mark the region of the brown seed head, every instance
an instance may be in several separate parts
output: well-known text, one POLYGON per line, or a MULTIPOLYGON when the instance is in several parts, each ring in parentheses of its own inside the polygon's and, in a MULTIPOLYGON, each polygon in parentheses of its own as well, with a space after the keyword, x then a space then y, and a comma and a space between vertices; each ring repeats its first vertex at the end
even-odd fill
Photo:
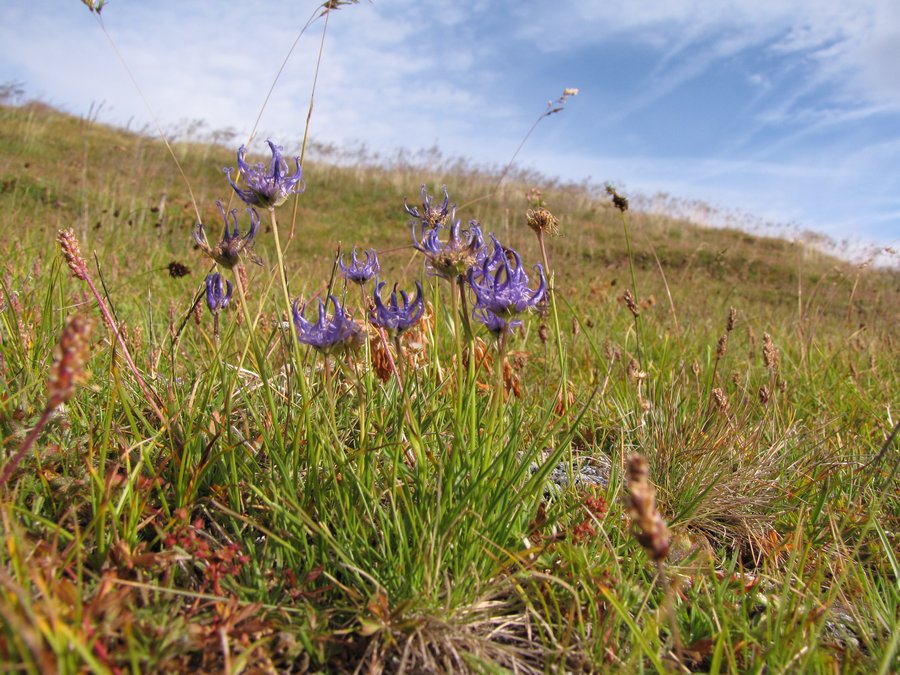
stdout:
POLYGON ((53 408, 70 399, 74 393, 76 385, 85 383, 90 375, 84 368, 90 357, 90 337, 93 327, 92 319, 82 314, 75 314, 69 320, 54 351, 54 358, 47 384, 48 396, 47 408, 53 408))
POLYGON ((641 370, 638 361, 633 357, 629 362, 627 369, 627 373, 630 378, 636 381, 641 381, 647 379, 648 373, 641 370))
POLYGON ((768 333, 764 333, 763 338, 763 347, 762 352, 765 366, 772 371, 777 371, 779 360, 779 353, 771 337, 768 333))
POLYGON ((766 385, 759 387, 758 396, 760 402, 763 406, 767 406, 770 400, 770 391, 766 385))
POLYGON ((526 213, 526 221, 529 227, 537 234, 542 235, 555 236, 559 234, 559 220, 544 206, 534 209, 529 209, 526 213))
POLYGON ((726 333, 719 338, 717 345, 717 351, 716 349, 717 358, 721 358, 725 356, 727 350, 728 334, 726 333))
POLYGON ((624 213, 629 207, 628 199, 620 194, 618 192, 614 186, 607 184, 606 189, 607 194, 611 197, 613 206, 624 213))
POLYGON ((605 355, 607 359, 611 364, 619 360, 622 355, 621 351, 618 346, 611 342, 610 340, 606 340, 604 346, 605 355))
POLYGON ((58 231, 57 241, 60 245, 67 264, 75 278, 82 280, 86 280, 88 276, 87 266, 85 261, 80 252, 78 241, 72 228, 58 231))
POLYGON ((726 413, 728 408, 728 401, 723 389, 717 387, 712 390, 712 395, 717 406, 721 412, 726 413))
POLYGON ((655 497, 656 490, 649 479, 649 466, 646 459, 637 453, 628 457, 626 470, 627 482, 626 505, 632 520, 632 533, 645 550, 650 558, 655 561, 662 561, 667 557, 671 542, 671 535, 662 517, 656 508, 655 497))
POLYGON ((185 265, 177 261, 171 261, 167 267, 169 273, 172 278, 180 278, 190 273, 190 269, 185 265))
POLYGON ((737 311, 734 307, 730 307, 727 321, 726 326, 726 332, 732 332, 736 325, 737 315, 737 311))
POLYGON ((624 293, 620 298, 631 312, 635 318, 639 316, 640 312, 638 308, 634 297, 630 289, 625 289, 624 293))
POLYGON ((542 323, 539 327, 538 334, 539 338, 545 346, 548 341, 549 335, 549 331, 547 325, 542 323))

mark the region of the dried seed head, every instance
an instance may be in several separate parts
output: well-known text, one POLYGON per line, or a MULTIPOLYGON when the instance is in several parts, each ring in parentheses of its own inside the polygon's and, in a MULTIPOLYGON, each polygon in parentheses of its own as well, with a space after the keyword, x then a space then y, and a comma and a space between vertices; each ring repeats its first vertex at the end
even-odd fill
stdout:
MULTIPOLYGON (((237 274, 239 278, 244 295, 248 293, 249 288, 247 275, 246 268, 243 264, 237 265, 237 274)), ((234 303, 235 305, 239 305, 240 298, 237 298, 234 303)))
POLYGON ((742 375, 739 371, 735 371, 732 375, 731 380, 734 386, 740 388, 743 382, 743 378, 742 375))
POLYGON ((630 378, 636 381, 641 381, 647 378, 648 376, 647 372, 640 370, 639 364, 636 359, 632 358, 628 364, 627 373, 630 378))
POLYGON ((717 345, 717 349, 716 352, 717 358, 721 358, 725 356, 727 350, 728 334, 726 333, 719 338, 717 345))
POLYGON ((764 333, 763 338, 763 348, 762 350, 764 363, 767 368, 773 371, 777 371, 779 360, 779 353, 773 342, 771 337, 768 333, 764 333))
POLYGON ((575 400, 574 386, 571 381, 567 381, 566 396, 563 395, 563 388, 560 389, 556 399, 554 410, 555 414, 560 417, 564 416, 569 409, 574 406, 575 400))
POLYGON ((766 385, 759 387, 758 396, 760 402, 763 406, 767 406, 770 400, 770 391, 766 385))
POLYGON ((717 387, 712 390, 712 395, 717 406, 722 413, 727 413, 728 405, 727 397, 722 389, 717 387))
POLYGON ((578 317, 573 317, 572 322, 572 331, 573 337, 577 337, 580 332, 580 323, 577 318, 578 317))
MULTIPOLYGON (((390 357, 386 351, 383 342, 377 335, 370 340, 370 349, 372 368, 377 377, 383 382, 388 382, 393 374, 393 370, 390 357)), ((372 326, 373 333, 376 329, 372 326)))
POLYGON ((698 377, 700 372, 700 366, 697 360, 693 360, 691 363, 691 370, 695 377, 698 377))
POLYGON ((541 235, 555 236, 559 234, 559 220, 545 207, 542 206, 534 209, 529 209, 526 213, 526 221, 528 225, 536 234, 541 235))
POLYGON ((638 308, 634 297, 630 289, 626 289, 620 299, 622 300, 629 310, 630 310, 634 317, 637 317, 641 314, 638 308))
POLYGON ((143 343, 143 330, 142 325, 138 324, 134 327, 131 341, 130 350, 135 353, 140 351, 143 343))
POLYGON ((520 378, 516 371, 510 363, 508 359, 505 359, 503 365, 503 375, 505 390, 507 394, 511 394, 520 399, 522 398, 522 392, 520 378))
POLYGON ((621 350, 614 343, 609 340, 606 340, 604 346, 605 355, 610 364, 614 363, 621 358, 621 350))
POLYGON ((627 461, 627 484, 626 505, 632 520, 632 533, 653 561, 662 561, 668 556, 671 541, 671 535, 662 517, 656 508, 655 497, 656 490, 649 479, 649 466, 646 459, 638 454, 632 454, 627 461))
POLYGON ((167 266, 167 270, 172 278, 180 278, 190 273, 190 269, 185 265, 177 261, 171 261, 167 266))
POLYGON ((612 205, 623 213, 629 209, 628 199, 620 194, 618 192, 615 187, 608 183, 605 188, 607 193, 612 199, 612 205))
POLYGON ((75 314, 69 320, 54 351, 54 358, 47 384, 48 394, 47 408, 53 408, 70 399, 74 393, 76 385, 86 382, 89 376, 85 366, 90 357, 90 337, 93 327, 92 321, 84 314, 75 314))
POLYGON ((548 341, 549 336, 549 332, 548 328, 546 324, 541 324, 538 330, 538 334, 539 338, 544 345, 546 345, 548 341))
POLYGON ((192 314, 196 325, 200 325, 202 320, 203 312, 203 304, 200 300, 194 305, 192 314))
POLYGON ((736 325, 737 315, 737 311, 734 307, 730 307, 727 321, 726 326, 726 331, 729 332, 733 331, 736 325))
POLYGON ((58 231, 57 241, 60 245, 67 264, 75 278, 82 280, 86 280, 88 276, 87 267, 86 263, 80 252, 78 241, 72 228, 58 231))

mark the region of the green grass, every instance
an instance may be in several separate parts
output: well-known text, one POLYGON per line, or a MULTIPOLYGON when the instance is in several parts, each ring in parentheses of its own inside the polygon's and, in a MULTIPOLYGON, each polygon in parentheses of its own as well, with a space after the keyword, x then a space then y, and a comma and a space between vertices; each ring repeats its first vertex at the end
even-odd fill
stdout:
MULTIPOLYGON (((897 441, 887 442, 896 422, 898 274, 860 268, 789 243, 629 211, 626 222, 601 193, 541 179, 545 199, 561 222, 561 237, 548 240, 571 405, 563 416, 556 410, 563 388, 552 316, 531 315, 509 345, 522 397, 498 398, 493 373, 458 363, 449 284, 426 276, 410 241, 403 199, 445 185, 460 205, 490 193, 497 176, 465 167, 339 167, 313 157, 305 167, 307 192, 277 211, 291 296, 306 299, 327 289, 338 245, 378 248, 385 282, 423 280, 435 314, 403 389, 374 377, 362 353, 330 363, 296 345, 278 324, 285 305, 266 216, 255 249, 266 265, 250 266, 246 313, 233 305, 221 315, 218 343, 207 312, 196 324, 189 311, 212 263, 193 247, 194 207, 164 148, 155 141, 32 105, 0 108, 0 217, 7 250, 0 282, 0 467, 16 454, 46 407, 54 347, 73 312, 94 316, 89 383, 58 409, 0 494, 0 660, 27 672, 229 670, 438 672, 657 671, 675 667, 674 638, 659 571, 634 538, 623 501, 625 456, 638 451, 648 459, 661 511, 675 537, 666 568, 685 670, 700 672, 893 672, 898 668, 900 502, 896 488, 897 441), (93 278, 125 329, 127 346, 165 419, 157 418, 84 283, 71 277, 54 240, 62 228, 74 228, 93 278), (555 488, 547 476, 561 464, 572 478, 583 464, 606 467, 607 485, 555 488), (635 318, 619 299, 627 287, 634 291, 641 313, 635 318), (778 366, 762 362, 764 333, 778 350, 778 366), (173 279, 165 267, 176 260, 192 273, 173 279), (737 325, 725 331, 730 306, 737 309, 737 325)), ((537 179, 514 174, 494 195, 461 210, 535 264, 541 252, 525 221, 525 192, 537 179)), ((175 146, 212 239, 221 227, 214 201, 231 197, 220 167, 234 165, 233 149, 195 144, 175 146)), ((359 317, 359 293, 351 287, 346 301, 359 317)))

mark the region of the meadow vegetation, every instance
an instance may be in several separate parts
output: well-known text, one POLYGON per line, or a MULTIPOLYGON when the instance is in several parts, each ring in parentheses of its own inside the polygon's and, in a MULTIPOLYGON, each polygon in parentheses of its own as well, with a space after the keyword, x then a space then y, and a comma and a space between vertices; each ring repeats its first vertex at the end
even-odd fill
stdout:
POLYGON ((0 107, 0 232, 5 243, 0 282, 0 660, 25 672, 614 672, 897 672, 900 635, 898 448, 896 437, 898 272, 850 264, 793 243, 627 210, 623 194, 513 172, 497 187, 497 172, 415 160, 386 167, 339 165, 314 148, 303 166, 306 190, 277 207, 278 243, 266 208, 251 248, 232 269, 217 268, 231 299, 209 312, 204 280, 215 264, 192 239, 199 215, 212 247, 223 227, 216 200, 237 211, 242 235, 250 221, 221 171, 235 165, 235 147, 187 142, 174 145, 194 198, 161 142, 34 104, 0 107), (423 253, 413 249, 404 198, 422 212, 421 184, 439 207, 445 185, 463 225, 472 219, 520 254, 535 290, 541 261, 553 296, 519 316, 523 324, 497 339, 459 303, 464 284, 427 274, 423 253), (422 282, 425 305, 421 321, 395 338, 368 325, 372 283, 360 288, 343 280, 337 260, 354 248, 377 250, 385 303, 394 282, 411 293, 422 282), (298 297, 310 321, 330 291, 352 317, 362 338, 326 354, 297 340, 290 304, 298 297), (542 204, 558 221, 539 238, 528 224, 542 204))

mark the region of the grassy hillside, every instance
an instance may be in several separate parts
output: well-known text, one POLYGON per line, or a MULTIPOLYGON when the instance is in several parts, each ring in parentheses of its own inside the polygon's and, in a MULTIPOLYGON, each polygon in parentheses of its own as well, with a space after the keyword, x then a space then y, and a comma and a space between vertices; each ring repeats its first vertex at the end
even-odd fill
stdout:
POLYGON ((199 214, 214 245, 223 226, 215 200, 239 207, 241 232, 249 223, 221 170, 235 164, 235 149, 199 144, 175 145, 186 182, 161 142, 34 106, 0 108, 0 229, 7 244, 0 287, 0 506, 4 543, 0 553, 0 660, 37 672, 158 670, 442 672, 653 671, 889 672, 898 667, 900 501, 896 490, 897 318, 900 274, 848 264, 792 243, 616 209, 607 194, 516 175, 495 188, 497 176, 458 166, 339 167, 311 160, 304 167, 306 191, 276 210, 288 295, 305 301, 331 290, 361 320, 359 291, 333 275, 336 251, 375 247, 383 281, 409 289, 421 280, 430 306, 423 323, 390 349, 373 328, 357 351, 327 357, 299 343, 279 324, 288 312, 268 210, 252 248, 264 265, 246 264, 246 300, 240 300, 238 269, 218 269, 236 288, 216 324, 198 294, 214 264, 190 238, 199 214), (536 187, 559 222, 560 236, 545 240, 554 296, 505 340, 496 340, 458 306, 453 284, 425 274, 422 254, 413 249, 404 197, 421 208, 420 185, 438 199, 445 184, 463 224, 473 219, 523 256, 525 272, 543 259, 536 235, 526 224, 526 191, 536 187), (56 240, 60 230, 72 228, 98 296, 70 273, 56 240), (655 504, 640 477, 634 454, 646 457, 655 504), (169 273, 173 261, 190 269, 184 276, 169 273), (123 339, 101 317, 105 306, 123 339), (665 521, 672 544, 661 547, 665 521))

